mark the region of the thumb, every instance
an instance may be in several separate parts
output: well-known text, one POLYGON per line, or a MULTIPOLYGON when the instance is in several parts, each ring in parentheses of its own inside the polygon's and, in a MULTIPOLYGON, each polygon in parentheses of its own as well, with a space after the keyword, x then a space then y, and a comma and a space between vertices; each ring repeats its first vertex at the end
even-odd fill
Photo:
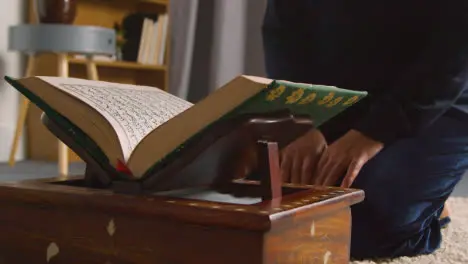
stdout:
POLYGON ((348 167, 348 169, 340 187, 345 188, 350 188, 354 181, 357 177, 359 173, 366 161, 364 158, 360 158, 353 160, 348 167))

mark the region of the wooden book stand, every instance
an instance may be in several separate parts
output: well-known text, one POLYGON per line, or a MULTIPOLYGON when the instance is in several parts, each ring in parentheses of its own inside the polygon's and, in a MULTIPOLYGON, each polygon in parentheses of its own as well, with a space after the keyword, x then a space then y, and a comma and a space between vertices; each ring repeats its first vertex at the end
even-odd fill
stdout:
POLYGON ((292 116, 286 112, 258 115, 244 115, 219 122, 200 134, 179 151, 177 157, 169 158, 149 175, 138 181, 125 179, 107 165, 99 163, 71 140, 70 131, 62 128, 44 115, 43 121, 50 131, 71 148, 87 163, 86 175, 64 179, 56 178, 6 183, 0 185, 0 200, 2 211, 0 218, 0 263, 153 263, 174 264, 303 263, 348 263, 351 233, 350 206, 363 200, 363 192, 359 190, 325 187, 284 184, 280 180, 278 150, 313 127, 312 122, 305 118, 292 116))

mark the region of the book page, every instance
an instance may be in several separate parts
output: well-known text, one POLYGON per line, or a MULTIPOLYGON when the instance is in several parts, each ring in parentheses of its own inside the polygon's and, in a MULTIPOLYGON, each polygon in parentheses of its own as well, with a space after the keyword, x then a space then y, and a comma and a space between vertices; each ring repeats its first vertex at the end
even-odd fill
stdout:
POLYGON ((152 194, 156 196, 173 197, 195 200, 218 202, 234 204, 250 205, 262 202, 262 198, 259 196, 236 196, 232 194, 228 193, 223 193, 204 187, 198 187, 194 188, 179 189, 154 193, 152 194))
POLYGON ((126 163, 139 142, 148 134, 159 126, 173 117, 191 107, 193 104, 164 91, 154 87, 120 84, 101 81, 95 81, 71 78, 47 77, 40 76, 39 78, 82 101, 92 107, 108 120, 116 132, 120 141, 125 161, 126 163))

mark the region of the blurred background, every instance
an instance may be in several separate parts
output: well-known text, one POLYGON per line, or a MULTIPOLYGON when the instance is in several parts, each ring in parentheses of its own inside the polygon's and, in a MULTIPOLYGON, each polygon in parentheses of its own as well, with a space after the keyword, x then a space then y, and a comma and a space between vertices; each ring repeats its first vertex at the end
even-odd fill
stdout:
MULTIPOLYGON (((97 55, 93 57, 100 80, 153 86, 167 91, 190 101, 196 102, 237 75, 244 74, 264 76, 263 57, 260 31, 266 0, 247 1, 211 0, 86 0, 9 0, 0 2, 0 72, 1 76, 21 77, 25 76, 29 58, 28 55, 9 46, 9 28, 23 24, 52 23, 64 23, 79 26, 94 26, 116 30, 116 53, 111 56, 97 55)), ((55 138, 44 128, 39 119, 41 111, 33 105, 29 106, 22 133, 14 156, 15 164, 12 168, 7 164, 13 144, 21 103, 19 94, 2 79, 0 86, 0 171, 18 177, 52 176, 56 173, 57 145, 55 138)), ((57 55, 53 51, 34 54, 34 70, 32 75, 57 75, 57 55)), ((86 60, 82 54, 67 54, 69 71, 69 76, 86 78, 86 60)), ((84 166, 76 155, 70 153, 70 173, 80 173, 84 166)))
MULTIPOLYGON (((27 105, 18 92, 3 80, 4 75, 16 78, 32 75, 57 76, 64 72, 62 66, 66 63, 67 76, 133 84, 146 85, 161 89, 195 103, 236 76, 243 74, 265 76, 261 32, 261 27, 267 0, 0 0, 0 97, 0 181, 55 177, 59 175, 57 140, 40 122, 41 111, 34 105, 27 105), (66 45, 66 39, 22 31, 16 37, 50 46, 50 50, 37 52, 26 52, 17 46, 11 44, 11 30, 20 25, 40 25, 48 24, 62 24, 92 32, 94 27, 112 33, 112 43, 115 47, 115 52, 106 55, 100 54, 90 55, 53 50, 58 45, 66 45), (50 39, 55 39, 56 43, 51 43, 50 39)), ((468 181, 466 176, 455 190, 451 202, 454 208, 453 223, 450 228, 444 231, 444 249, 427 258, 398 260, 390 263, 441 263, 446 260, 452 263, 467 263, 466 247, 468 232, 467 224, 468 181), (461 262, 452 262, 452 259, 465 259, 461 262)), ((67 169, 69 175, 82 175, 86 165, 69 149, 67 169)), ((94 41, 85 38, 80 40, 84 50, 92 49, 94 41)), ((53 36, 60 32, 47 32, 53 36)), ((18 41, 19 46, 26 43, 18 41)))
MULTIPOLYGON (((15 77, 22 77, 26 75, 26 69, 31 57, 9 45, 9 31, 13 26, 50 23, 67 24, 74 26, 94 26, 115 31, 116 52, 110 56, 96 55, 91 58, 96 66, 98 79, 109 81, 133 84, 149 85, 164 90, 195 103, 236 76, 242 74, 265 76, 261 32, 261 26, 267 0, 126 0, 10 0, 0 2, 0 74, 15 77)), ((23 128, 14 156, 14 166, 8 165, 21 108, 20 94, 4 82, 2 77, 0 84, 0 180, 45 177, 52 177, 57 175, 58 148, 56 139, 40 122, 41 111, 32 104, 28 108, 23 128)), ((31 75, 58 75, 58 64, 57 54, 52 51, 34 54, 34 70, 31 75)), ((88 78, 87 61, 83 54, 67 54, 69 77, 88 78)), ((82 174, 86 165, 70 150, 69 157, 69 174, 82 174)), ((455 195, 468 196, 468 186, 466 179, 456 190, 455 195)))

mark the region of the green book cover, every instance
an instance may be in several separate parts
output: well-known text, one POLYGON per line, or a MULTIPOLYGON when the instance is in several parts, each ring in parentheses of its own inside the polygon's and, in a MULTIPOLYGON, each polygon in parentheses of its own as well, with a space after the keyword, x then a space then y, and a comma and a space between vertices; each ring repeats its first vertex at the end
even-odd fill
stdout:
MULTIPOLYGON (((325 122, 354 104, 366 96, 367 92, 348 90, 330 86, 295 83, 277 80, 273 80, 272 82, 265 86, 257 93, 246 100, 231 111, 227 112, 219 121, 241 114, 250 113, 262 113, 288 109, 294 114, 307 115, 314 121, 314 125, 318 127, 325 122)), ((88 153, 100 164, 109 163, 109 160, 99 146, 79 128, 62 115, 50 107, 46 102, 26 88, 21 83, 10 77, 6 76, 5 80, 36 105, 51 119, 60 126, 71 136, 75 139, 76 143, 88 153)), ((201 131, 200 131, 178 147, 159 160, 155 160, 153 166, 139 179, 142 179, 158 170, 166 164, 176 158, 180 150, 188 143, 216 123, 209 124, 201 131)), ((127 177, 114 171, 113 174, 120 175, 124 178, 127 177)))
POLYGON ((367 92, 342 89, 332 86, 304 84, 284 81, 279 81, 275 80, 263 91, 238 107, 232 114, 245 113, 250 113, 269 112, 284 109, 289 109, 293 114, 308 115, 314 121, 314 125, 318 127, 325 122, 352 105, 356 103, 366 96, 367 92))

